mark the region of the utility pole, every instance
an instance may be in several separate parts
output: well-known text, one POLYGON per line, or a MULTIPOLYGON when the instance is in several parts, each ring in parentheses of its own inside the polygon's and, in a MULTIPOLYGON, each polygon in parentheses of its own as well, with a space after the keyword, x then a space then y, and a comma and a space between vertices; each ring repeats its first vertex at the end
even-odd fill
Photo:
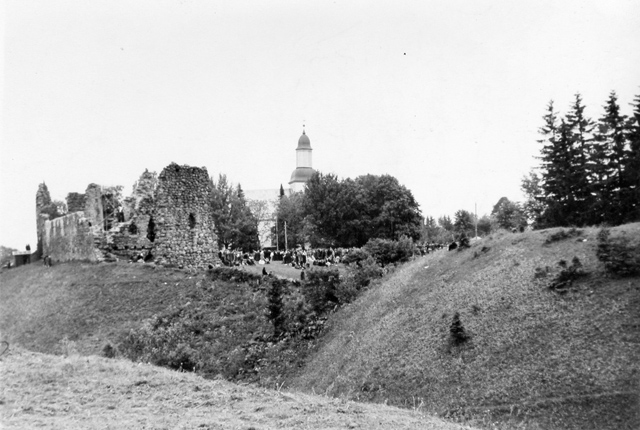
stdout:
POLYGON ((276 227, 275 225, 276 231, 276 246, 278 253, 279 251, 279 243, 278 226, 278 219, 276 214, 276 227))
POLYGON ((289 250, 288 249, 287 232, 287 223, 285 220, 284 224, 285 230, 285 251, 289 250))
POLYGON ((475 213, 475 238, 479 237, 478 236, 478 225, 477 208, 477 203, 474 203, 475 213))

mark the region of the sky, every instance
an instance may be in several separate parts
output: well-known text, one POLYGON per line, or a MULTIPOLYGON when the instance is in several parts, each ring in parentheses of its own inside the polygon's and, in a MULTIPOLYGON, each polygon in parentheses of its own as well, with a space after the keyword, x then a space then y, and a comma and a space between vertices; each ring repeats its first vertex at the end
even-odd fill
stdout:
POLYGON ((538 131, 548 102, 553 99, 557 110, 564 115, 578 92, 582 95, 588 117, 599 118, 611 90, 617 92, 623 113, 631 113, 629 104, 640 91, 640 2, 633 0, 599 1, 278 1, 132 1, 6 0, 0 8, 2 54, 0 148, 0 244, 20 249, 36 243, 35 196, 39 184, 45 181, 53 199, 63 200, 69 192, 84 192, 88 184, 123 185, 126 196, 144 169, 159 172, 171 162, 207 168, 210 177, 223 174, 246 190, 286 187, 295 165, 295 149, 304 124, 313 149, 313 168, 345 178, 368 174, 391 174, 412 192, 425 216, 453 215, 459 208, 487 215, 502 196, 521 202, 520 179, 538 164, 538 131))

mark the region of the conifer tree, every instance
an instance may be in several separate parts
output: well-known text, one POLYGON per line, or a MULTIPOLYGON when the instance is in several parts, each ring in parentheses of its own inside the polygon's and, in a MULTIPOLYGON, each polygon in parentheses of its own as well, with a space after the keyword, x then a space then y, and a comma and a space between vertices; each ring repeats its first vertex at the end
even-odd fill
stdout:
POLYGON ((629 222, 640 221, 640 95, 636 95, 632 104, 633 108, 632 118, 627 122, 627 137, 629 146, 628 161, 625 167, 625 175, 628 186, 623 198, 627 212, 625 218, 625 222, 629 222))
POLYGON ((629 186, 626 175, 624 174, 629 157, 629 152, 626 144, 625 127, 628 119, 625 115, 621 115, 616 93, 612 91, 604 107, 605 112, 598 122, 598 132, 595 137, 597 144, 593 153, 597 168, 596 173, 597 181, 595 189, 598 194, 599 202, 597 207, 601 212, 600 216, 602 221, 614 224, 619 224, 624 221, 625 215, 629 210, 623 196, 627 191, 629 186))
POLYGON ((598 162, 596 158, 599 154, 594 149, 594 139, 593 134, 595 123, 584 115, 585 107, 578 92, 565 121, 569 127, 569 134, 572 154, 570 176, 572 192, 576 208, 571 212, 572 223, 581 225, 601 221, 594 218, 594 209, 596 203, 594 196, 598 191, 598 162))
POLYGON ((576 175, 574 171, 574 151, 570 134, 570 126, 562 119, 559 124, 557 114, 554 110, 553 101, 550 101, 547 107, 547 113, 543 116, 544 126, 538 130, 542 137, 538 142, 542 144, 541 155, 542 186, 544 211, 539 224, 542 227, 546 226, 567 225, 573 222, 572 216, 575 205, 575 198, 573 185, 576 175))

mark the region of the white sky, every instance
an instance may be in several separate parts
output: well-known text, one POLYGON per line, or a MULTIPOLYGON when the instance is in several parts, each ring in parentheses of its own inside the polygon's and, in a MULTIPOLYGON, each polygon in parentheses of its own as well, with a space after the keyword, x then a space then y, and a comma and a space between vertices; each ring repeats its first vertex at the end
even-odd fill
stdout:
POLYGON ((589 117, 598 118, 611 89, 617 92, 625 114, 634 96, 640 93, 640 1, 312 1, 34 1, 10 0, 0 10, 3 52, 0 170, 0 244, 21 249, 28 243, 35 245, 35 195, 39 182, 46 181, 53 198, 63 200, 68 192, 84 192, 88 184, 124 185, 126 195, 145 168, 159 172, 171 162, 206 167, 211 177, 223 173, 246 189, 286 187, 295 163, 295 148, 304 123, 312 144, 314 169, 344 177, 390 173, 413 192, 425 216, 451 215, 460 208, 487 214, 502 195, 521 201, 520 180, 536 163, 538 130, 547 102, 552 98, 563 115, 578 92, 582 93, 589 117))

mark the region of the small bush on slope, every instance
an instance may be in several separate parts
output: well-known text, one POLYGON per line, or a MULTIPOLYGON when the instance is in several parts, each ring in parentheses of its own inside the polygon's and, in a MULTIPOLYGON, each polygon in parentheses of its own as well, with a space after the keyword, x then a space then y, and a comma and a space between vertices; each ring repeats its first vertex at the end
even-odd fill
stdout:
POLYGON ((631 239, 625 236, 619 236, 612 240, 609 228, 603 228, 598 234, 598 242, 597 255, 599 260, 604 263, 606 269, 609 273, 620 276, 632 276, 640 274, 640 241, 631 242, 631 239))

